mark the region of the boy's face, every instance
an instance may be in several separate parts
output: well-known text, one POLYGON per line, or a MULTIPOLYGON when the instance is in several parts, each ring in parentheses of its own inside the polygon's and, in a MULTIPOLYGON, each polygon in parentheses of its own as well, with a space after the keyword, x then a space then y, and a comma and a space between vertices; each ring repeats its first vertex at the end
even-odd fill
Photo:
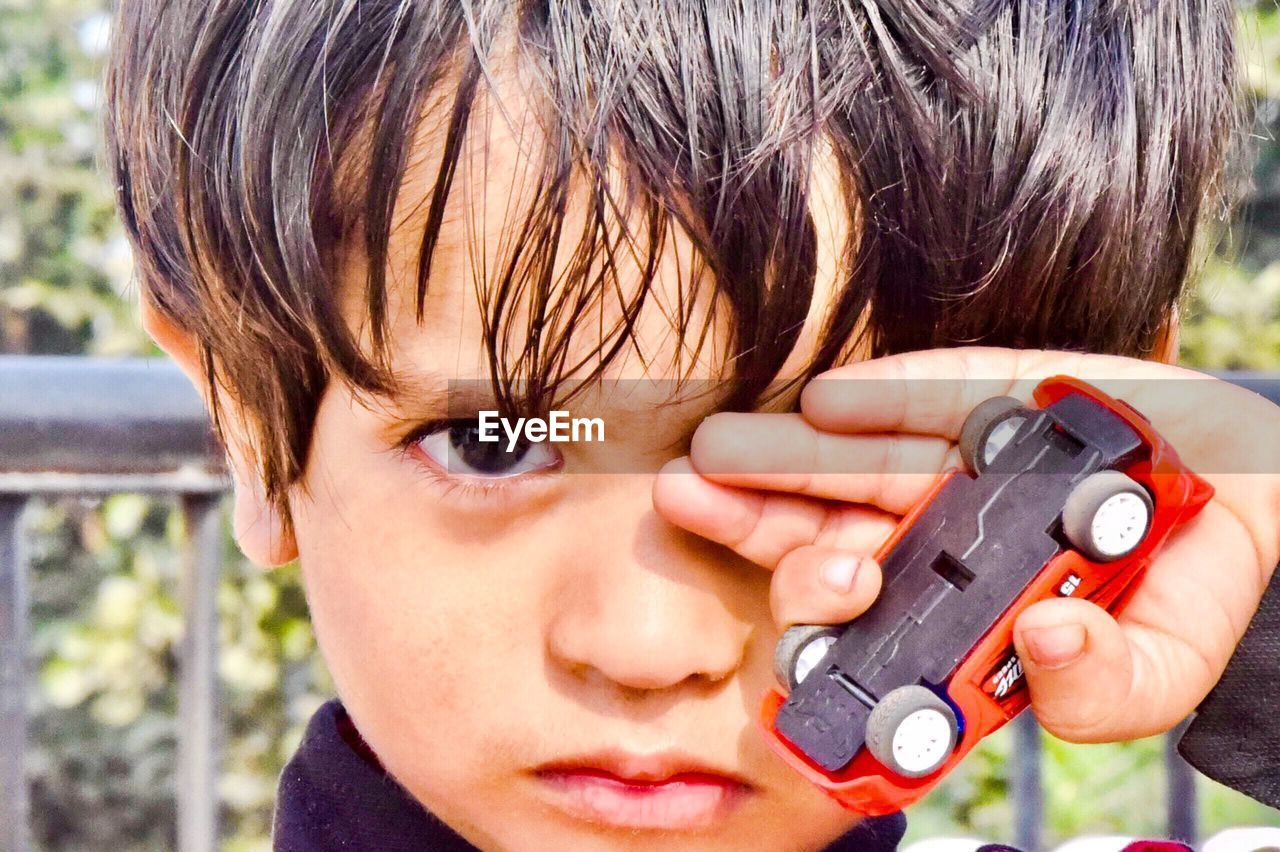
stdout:
MULTIPOLYGON (((389 274, 392 365, 415 391, 396 400, 360 398, 340 383, 329 387, 318 412, 304 488, 290 495, 299 554, 317 634, 343 700, 361 733, 393 775, 434 813, 483 848, 591 850, 621 848, 816 849, 848 829, 856 821, 774 757, 755 724, 761 697, 772 684, 771 655, 779 633, 770 616, 769 573, 662 520, 652 508, 654 473, 680 449, 708 405, 694 400, 659 409, 661 381, 675 376, 676 334, 661 297, 687 270, 688 242, 668 244, 658 290, 636 326, 636 349, 619 359, 606 376, 628 391, 591 396, 567 406, 574 416, 601 417, 606 424, 606 443, 542 444, 493 462, 464 432, 439 431, 414 442, 415 427, 458 415, 460 400, 447 398, 450 381, 485 379, 487 360, 473 281, 483 260, 492 271, 520 201, 522 120, 516 97, 502 97, 515 126, 491 111, 489 137, 472 144, 471 167, 453 197, 435 257, 424 320, 414 317, 414 269, 422 224, 418 203, 427 196, 438 155, 438 130, 422 130, 417 161, 402 190, 389 274)), ((832 189, 819 187, 813 206, 823 251, 818 285, 834 280, 833 259, 846 227, 832 189)), ((362 324, 362 260, 347 258, 350 324, 362 324)), ((814 323, 782 376, 794 374, 808 354, 814 323)), ((719 367, 709 352, 694 374, 713 379, 719 367)), ((584 321, 583 346, 599 323, 584 321)), ((477 399, 474 409, 498 407, 477 399)))

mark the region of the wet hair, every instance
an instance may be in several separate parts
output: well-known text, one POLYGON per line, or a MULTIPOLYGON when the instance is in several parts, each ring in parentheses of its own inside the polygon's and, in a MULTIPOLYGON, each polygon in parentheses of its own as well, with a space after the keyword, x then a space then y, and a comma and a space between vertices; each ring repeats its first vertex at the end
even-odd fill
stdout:
POLYGON ((1228 212, 1240 118, 1233 0, 565 0, 312 0, 308 2, 120 0, 106 80, 109 161, 146 298, 198 341, 210 390, 220 382, 247 414, 268 495, 279 503, 302 474, 321 392, 336 378, 373 393, 388 391, 386 259, 398 192, 408 167, 428 166, 432 178, 423 199, 417 303, 420 315, 444 214, 498 50, 510 54, 532 84, 540 131, 530 208, 516 216, 502 263, 478 283, 492 380, 502 397, 546 395, 569 374, 598 371, 624 349, 657 274, 656 258, 677 228, 695 247, 698 286, 682 287, 673 320, 682 339, 702 345, 708 332, 693 301, 706 298, 727 319, 725 408, 749 408, 767 392, 795 345, 814 298, 818 243, 810 207, 816 152, 833 159, 851 227, 817 347, 799 381, 851 356, 971 344, 1144 355, 1153 348, 1207 242, 1228 212), (337 257, 355 239, 368 261, 364 300, 371 346, 362 346, 340 314, 337 257), (578 317, 604 306, 614 318, 585 359, 568 343, 578 317), (438 125, 439 159, 414 165, 413 141, 423 120, 438 125), (639 284, 620 287, 625 262, 639 268, 639 284), (585 225, 566 215, 575 199, 586 199, 585 225))

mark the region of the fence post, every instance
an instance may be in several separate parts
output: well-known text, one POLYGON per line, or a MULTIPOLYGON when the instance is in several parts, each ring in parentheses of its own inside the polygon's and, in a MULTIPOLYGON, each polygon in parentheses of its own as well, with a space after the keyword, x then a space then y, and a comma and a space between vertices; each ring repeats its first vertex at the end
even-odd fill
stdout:
POLYGON ((27 738, 25 675, 27 651, 28 617, 27 566, 21 520, 27 499, 24 495, 0 494, 0 852, 25 852, 29 843, 29 812, 25 757, 27 738))
POLYGON ((185 548, 183 601, 185 629, 181 650, 181 665, 179 678, 178 805, 178 849, 182 852, 213 852, 217 849, 219 803, 217 789, 219 739, 217 681, 217 651, 218 631, 216 601, 222 541, 221 534, 220 494, 187 494, 182 497, 187 532, 185 548))
POLYGON ((1044 808, 1041 772, 1041 731, 1033 712, 1025 711, 1011 722, 1013 740, 1010 758, 1011 766, 1011 793, 1014 816, 1014 845, 1023 852, 1039 852, 1044 808))
POLYGON ((1198 842, 1198 801, 1195 783, 1196 772, 1178 753, 1177 744, 1189 723, 1188 719, 1164 737, 1164 750, 1167 784, 1167 833, 1170 838, 1183 841, 1193 846, 1198 842))

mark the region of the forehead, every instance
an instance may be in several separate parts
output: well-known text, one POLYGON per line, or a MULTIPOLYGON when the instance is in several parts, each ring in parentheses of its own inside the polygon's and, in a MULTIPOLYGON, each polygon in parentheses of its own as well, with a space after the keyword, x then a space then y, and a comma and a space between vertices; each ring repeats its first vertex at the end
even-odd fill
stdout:
MULTIPOLYGON (((510 362, 554 338, 561 364, 573 365, 572 376, 602 365, 602 379, 715 380, 725 377, 730 336, 729 313, 692 238, 670 217, 655 240, 629 178, 625 158, 611 151, 604 190, 584 171, 573 172, 562 204, 553 207, 546 196, 549 139, 547 98, 509 52, 491 66, 475 97, 439 221, 432 222, 430 200, 442 185, 453 93, 447 79, 433 95, 415 131, 404 176, 397 192, 386 261, 387 361, 407 389, 491 379, 495 362, 510 362), (425 235, 434 237, 420 316, 417 298, 425 235)), ((825 314, 831 308, 850 225, 841 195, 835 158, 824 152, 813 164, 810 207, 818 239, 816 289, 798 342, 778 378, 800 372, 816 346, 825 314)), ((352 239, 342 255, 342 311, 365 353, 374 349, 365 281, 369 262, 358 239, 352 239)), ((667 198, 659 202, 681 205, 682 199, 667 198)))

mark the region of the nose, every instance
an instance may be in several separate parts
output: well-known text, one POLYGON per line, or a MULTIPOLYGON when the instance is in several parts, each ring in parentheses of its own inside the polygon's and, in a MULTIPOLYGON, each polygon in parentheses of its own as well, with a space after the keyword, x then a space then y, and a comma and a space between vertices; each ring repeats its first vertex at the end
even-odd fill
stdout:
POLYGON ((664 691, 678 686, 723 681, 740 667, 756 618, 768 618, 767 574, 739 563, 721 549, 672 526, 652 512, 651 502, 628 531, 598 529, 582 537, 594 542, 565 567, 556 588, 547 640, 549 654, 557 665, 579 678, 632 691, 664 691))

